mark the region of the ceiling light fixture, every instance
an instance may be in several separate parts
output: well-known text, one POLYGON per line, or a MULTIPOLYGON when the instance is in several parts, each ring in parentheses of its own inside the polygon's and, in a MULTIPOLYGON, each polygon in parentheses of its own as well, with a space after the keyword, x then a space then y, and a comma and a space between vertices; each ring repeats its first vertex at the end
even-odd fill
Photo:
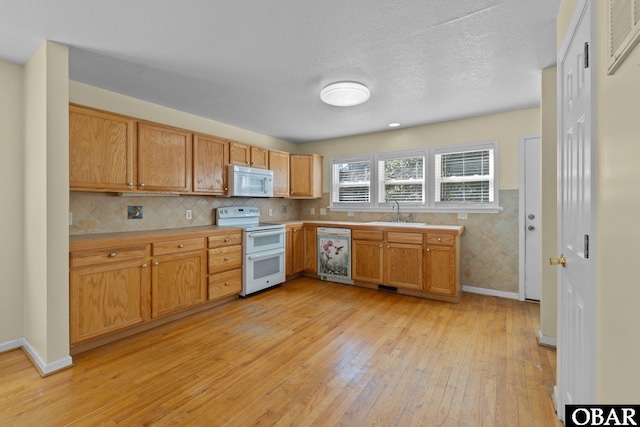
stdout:
POLYGON ((330 105, 343 107, 348 106, 352 106, 364 103, 370 98, 370 90, 363 84, 356 82, 342 81, 344 82, 338 82, 327 85, 321 92, 320 96, 322 101, 330 105))
POLYGON ((388 126, 394 128, 392 127, 396 127, 400 126, 400 123, 395 122, 393 123, 389 123, 388 126))

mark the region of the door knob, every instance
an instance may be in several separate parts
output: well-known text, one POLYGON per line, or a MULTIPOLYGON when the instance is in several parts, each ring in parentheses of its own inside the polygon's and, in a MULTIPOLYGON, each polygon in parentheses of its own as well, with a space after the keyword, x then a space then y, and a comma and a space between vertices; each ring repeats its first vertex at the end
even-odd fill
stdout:
POLYGON ((566 268, 566 259, 563 254, 562 256, 561 254, 560 258, 552 257, 550 257, 550 265, 562 265, 562 267, 566 268))
POLYGON ((530 225, 526 228, 530 231, 531 231, 535 230, 535 226, 531 225, 530 225))

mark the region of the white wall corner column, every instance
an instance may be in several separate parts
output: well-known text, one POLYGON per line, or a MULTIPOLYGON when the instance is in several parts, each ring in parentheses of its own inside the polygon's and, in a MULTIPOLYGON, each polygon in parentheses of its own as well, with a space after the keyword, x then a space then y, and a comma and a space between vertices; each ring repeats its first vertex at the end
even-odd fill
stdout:
POLYGON ((47 40, 24 66, 23 74, 24 202, 24 332, 25 348, 44 375, 72 364, 69 353, 68 236, 69 190, 68 177, 68 106, 69 98, 68 47, 47 40))

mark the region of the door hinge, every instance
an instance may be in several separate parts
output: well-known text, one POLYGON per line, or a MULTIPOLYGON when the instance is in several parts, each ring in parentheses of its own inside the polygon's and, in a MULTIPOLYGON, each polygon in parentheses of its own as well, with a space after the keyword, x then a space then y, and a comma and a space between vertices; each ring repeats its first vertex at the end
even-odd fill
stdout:
POLYGON ((584 236, 584 258, 587 259, 589 258, 589 236, 590 235, 586 234, 584 236))
POLYGON ((585 42, 584 47, 584 69, 589 68, 589 43, 587 42, 585 42))

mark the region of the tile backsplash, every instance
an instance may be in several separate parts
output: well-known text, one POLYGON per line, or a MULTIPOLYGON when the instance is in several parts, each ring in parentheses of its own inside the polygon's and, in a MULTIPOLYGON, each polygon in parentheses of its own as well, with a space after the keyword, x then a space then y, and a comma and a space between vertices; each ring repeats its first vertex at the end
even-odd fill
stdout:
MULTIPOLYGON (((71 235, 173 228, 215 224, 214 209, 223 206, 242 205, 259 207, 262 221, 279 221, 299 219, 337 221, 388 221, 392 211, 357 213, 350 217, 346 212, 332 212, 329 208, 329 196, 326 192, 321 199, 305 200, 250 198, 231 198, 203 196, 120 196, 113 194, 82 192, 70 192, 70 211, 74 221, 69 227, 71 235), (142 206, 142 219, 128 219, 128 206, 142 206), (192 220, 185 219, 186 210, 192 210, 192 220), (320 216, 321 208, 326 214, 320 216), (314 214, 310 213, 313 207, 314 214), (272 216, 268 215, 271 209, 272 216)), ((465 226, 465 232, 461 238, 461 253, 462 285, 518 293, 518 190, 500 190, 500 201, 503 211, 496 214, 468 214, 468 219, 460 220, 456 214, 413 213, 414 222, 424 222, 428 224, 452 224, 465 226)), ((401 214, 411 213, 401 208, 401 214)))
POLYGON ((280 221, 298 218, 297 201, 275 198, 229 198, 206 196, 121 196, 110 193, 70 192, 70 209, 72 220, 69 230, 71 235, 145 230, 210 225, 215 223, 215 208, 223 206, 254 206, 259 208, 261 213, 261 221, 280 221), (128 206, 142 206, 142 218, 128 219, 128 206), (192 220, 186 220, 186 210, 191 210, 192 220), (272 216, 268 216, 271 209, 272 216))

